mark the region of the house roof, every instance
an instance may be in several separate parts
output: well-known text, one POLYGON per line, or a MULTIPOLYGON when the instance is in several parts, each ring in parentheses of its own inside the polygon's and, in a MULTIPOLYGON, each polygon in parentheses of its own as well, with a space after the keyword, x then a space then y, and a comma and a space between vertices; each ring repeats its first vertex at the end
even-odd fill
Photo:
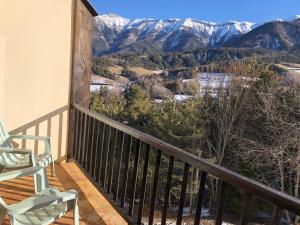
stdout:
POLYGON ((81 0, 82 2, 92 15, 93 17, 94 15, 94 17, 99 15, 97 11, 90 2, 89 0, 81 0))

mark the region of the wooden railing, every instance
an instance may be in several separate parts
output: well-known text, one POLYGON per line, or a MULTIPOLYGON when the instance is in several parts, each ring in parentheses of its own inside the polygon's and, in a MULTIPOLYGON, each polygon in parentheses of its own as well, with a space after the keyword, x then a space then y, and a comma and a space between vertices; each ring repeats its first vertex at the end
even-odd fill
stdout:
POLYGON ((153 224, 155 211, 159 211, 162 225, 166 224, 173 178, 174 164, 182 163, 181 178, 180 198, 177 204, 176 217, 176 224, 183 224, 183 212, 186 201, 187 189, 191 168, 200 169, 199 183, 197 193, 197 198, 193 220, 195 225, 200 224, 202 206, 206 196, 206 184, 210 176, 219 180, 219 187, 217 206, 214 213, 215 225, 221 225, 226 207, 226 194, 232 187, 241 191, 244 195, 241 199, 241 207, 239 224, 248 224, 249 214, 253 200, 258 198, 273 204, 273 213, 269 224, 279 224, 281 212, 285 210, 300 216, 300 200, 224 168, 211 163, 184 150, 171 145, 154 137, 81 107, 75 103, 72 110, 75 120, 73 135, 74 143, 73 147, 72 158, 77 161, 88 175, 120 212, 126 215, 127 221, 133 224, 141 224, 145 218, 144 214, 147 213, 147 224, 153 224), (162 162, 167 163, 164 184, 163 193, 157 193, 160 179, 160 173, 162 162), (161 207, 156 207, 157 194, 164 197, 161 201, 161 207), (154 164, 150 181, 149 168, 151 159, 154 164), (147 184, 151 186, 150 193, 147 193, 147 184), (147 202, 148 207, 144 207, 147 202))

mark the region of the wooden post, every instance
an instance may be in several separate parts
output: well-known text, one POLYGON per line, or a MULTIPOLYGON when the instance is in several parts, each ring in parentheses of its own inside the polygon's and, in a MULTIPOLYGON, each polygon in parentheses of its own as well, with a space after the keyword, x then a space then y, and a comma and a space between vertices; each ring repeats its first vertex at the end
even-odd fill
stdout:
POLYGON ((91 6, 89 4, 86 0, 73 0, 73 20, 72 29, 73 35, 72 40, 71 61, 70 92, 70 99, 68 127, 67 157, 67 161, 68 161, 74 148, 75 115, 75 112, 72 106, 75 102, 85 108, 89 108, 90 98, 90 82, 91 78, 92 56, 93 25, 93 17, 96 16, 96 12, 91 10, 91 6))

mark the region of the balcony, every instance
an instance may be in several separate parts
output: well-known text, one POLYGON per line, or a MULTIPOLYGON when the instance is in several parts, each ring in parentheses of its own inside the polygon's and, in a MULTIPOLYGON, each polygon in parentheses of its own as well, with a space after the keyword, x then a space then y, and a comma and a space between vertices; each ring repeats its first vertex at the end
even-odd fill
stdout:
MULTIPOLYGON (((93 112, 75 104, 71 108, 68 163, 56 163, 57 177, 51 177, 49 173, 50 185, 57 187, 61 190, 70 189, 76 189, 79 193, 79 204, 81 224, 95 225, 104 224, 110 225, 135 224, 212 224, 221 225, 223 221, 242 225, 252 223, 251 213, 255 204, 263 204, 268 206, 270 216, 259 222, 255 219, 255 224, 280 224, 286 210, 300 216, 300 200, 261 184, 224 168, 218 166, 151 136, 93 112), (207 196, 211 194, 207 186, 211 178, 218 182, 216 206, 205 219, 201 213, 207 200, 207 196), (233 193, 238 194, 239 213, 233 217, 228 214, 227 209, 228 195, 233 193), (194 186, 194 200, 192 205, 189 201, 190 192, 194 186), (189 206, 193 209, 187 215, 186 210, 189 206), (192 176, 197 185, 191 186, 192 176), (174 189, 177 194, 178 198, 174 199, 174 189), (195 177, 195 171, 198 171, 199 176, 195 177)), ((33 192, 33 183, 32 178, 24 178, 0 183, 0 194, 9 204, 30 196, 33 192)), ((70 214, 58 221, 58 224, 72 224, 72 215, 70 214)), ((31 126, 39 127, 32 123, 14 132, 25 132, 21 129, 27 129, 31 126)), ((45 116, 37 122, 49 121, 49 117, 45 116)), ((61 115, 60 110, 48 116, 61 115)), ((4 224, 9 224, 7 218, 4 224)))

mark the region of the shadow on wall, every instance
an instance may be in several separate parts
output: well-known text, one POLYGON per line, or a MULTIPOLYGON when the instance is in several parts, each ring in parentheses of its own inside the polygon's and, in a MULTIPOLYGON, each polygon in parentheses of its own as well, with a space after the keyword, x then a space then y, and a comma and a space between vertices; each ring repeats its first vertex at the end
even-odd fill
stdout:
MULTIPOLYGON (((66 105, 37 119, 26 124, 9 132, 12 135, 22 134, 23 135, 46 136, 51 138, 51 149, 54 157, 58 162, 64 160, 66 155, 67 132, 68 110, 70 108, 66 105)), ((42 153, 43 151, 43 146, 37 141, 29 141, 24 140, 19 143, 14 143, 24 149, 34 149, 35 154, 42 153)))

